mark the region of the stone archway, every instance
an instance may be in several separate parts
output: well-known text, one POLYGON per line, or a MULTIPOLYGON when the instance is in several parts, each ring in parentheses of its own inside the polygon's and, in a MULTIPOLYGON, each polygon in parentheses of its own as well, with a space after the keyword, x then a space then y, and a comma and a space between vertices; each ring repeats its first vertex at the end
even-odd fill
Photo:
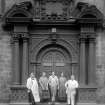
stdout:
MULTIPOLYGON (((64 66, 68 65, 66 69, 70 71, 69 72, 68 74, 66 73, 65 73, 67 76, 67 78, 70 77, 70 74, 73 73, 78 81, 79 77, 78 79, 79 75, 78 58, 77 48, 76 50, 75 48, 72 44, 72 43, 69 42, 68 44, 68 42, 64 40, 58 39, 56 43, 54 44, 50 42, 52 41, 48 40, 44 40, 39 43, 38 44, 38 45, 32 47, 30 58, 31 58, 30 61, 30 71, 33 71, 34 70, 37 75, 38 73, 37 78, 39 78, 41 74, 40 72, 39 72, 41 68, 40 64, 41 66, 43 59, 41 58, 44 58, 44 54, 46 57, 47 53, 49 56, 48 52, 51 53, 53 53, 53 56, 53 57, 57 56, 54 53, 56 53, 60 56, 58 57, 61 57, 65 59, 64 62, 66 65, 64 66), (53 52, 50 51, 54 50, 53 51, 53 52)), ((60 65, 62 65, 61 62, 64 60, 62 60, 58 63, 60 63, 60 65)), ((57 68, 61 68, 60 67, 63 69, 63 67, 60 66, 57 68)), ((51 62, 56 62, 58 61, 54 61, 54 58, 53 61, 51 62)), ((55 65, 54 63, 51 65, 55 65)), ((49 60, 51 61, 51 59, 49 60)), ((60 77, 60 74, 59 75, 60 77)))
POLYGON ((39 78, 41 75, 41 74, 43 71, 47 73, 47 77, 48 76, 52 73, 50 72, 55 72, 58 77, 60 76, 61 72, 63 72, 67 79, 68 78, 69 78, 72 73, 72 58, 70 54, 68 54, 68 52, 60 46, 57 46, 52 45, 48 46, 44 46, 46 47, 38 53, 37 57, 37 61, 39 64, 37 67, 36 71, 39 78))

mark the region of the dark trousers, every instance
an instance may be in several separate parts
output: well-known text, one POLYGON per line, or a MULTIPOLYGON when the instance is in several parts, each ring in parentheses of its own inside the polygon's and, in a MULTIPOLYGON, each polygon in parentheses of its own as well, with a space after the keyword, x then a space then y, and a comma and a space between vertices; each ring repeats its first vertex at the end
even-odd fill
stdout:
POLYGON ((29 102, 33 104, 31 105, 35 105, 35 103, 34 98, 32 92, 31 90, 28 94, 29 102))

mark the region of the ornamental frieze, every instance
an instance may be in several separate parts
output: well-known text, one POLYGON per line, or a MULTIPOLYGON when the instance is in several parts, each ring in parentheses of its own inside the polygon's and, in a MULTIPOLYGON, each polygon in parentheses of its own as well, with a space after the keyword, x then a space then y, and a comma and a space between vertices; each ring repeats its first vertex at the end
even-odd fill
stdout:
POLYGON ((67 20, 70 16, 72 13, 73 8, 74 10, 74 0, 41 0, 40 2, 38 1, 35 2, 35 18, 38 19, 38 18, 42 20, 49 20, 52 21, 50 20, 54 21, 63 20, 67 20))

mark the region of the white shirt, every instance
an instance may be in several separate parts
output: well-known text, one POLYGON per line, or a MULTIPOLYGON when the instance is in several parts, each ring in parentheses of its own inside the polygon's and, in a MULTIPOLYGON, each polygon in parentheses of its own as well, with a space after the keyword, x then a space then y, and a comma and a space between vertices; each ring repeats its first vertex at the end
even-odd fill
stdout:
POLYGON ((38 85, 36 78, 34 78, 32 79, 31 77, 27 79, 27 82, 26 87, 31 90, 34 98, 35 102, 40 102, 39 92, 38 85))
POLYGON ((69 80, 65 83, 65 87, 70 89, 74 89, 78 88, 78 84, 79 85, 77 81, 75 80, 69 80))
POLYGON ((58 84, 58 80, 57 76, 52 77, 54 76, 50 76, 49 79, 49 85, 52 86, 57 86, 58 84))

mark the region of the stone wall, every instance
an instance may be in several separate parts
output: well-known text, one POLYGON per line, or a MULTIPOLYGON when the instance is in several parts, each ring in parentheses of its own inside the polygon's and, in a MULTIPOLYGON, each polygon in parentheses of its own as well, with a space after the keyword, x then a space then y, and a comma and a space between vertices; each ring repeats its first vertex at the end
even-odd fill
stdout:
POLYGON ((97 96, 98 96, 97 99, 98 97, 97 101, 103 103, 101 102, 105 102, 105 31, 102 31, 100 28, 100 31, 99 29, 97 33, 96 48, 96 74, 98 87, 97 96))
POLYGON ((1 24, 0 25, 0 102, 3 101, 5 102, 8 101, 10 91, 9 90, 9 86, 11 82, 11 71, 12 69, 11 70, 12 66, 11 64, 12 60, 12 54, 11 50, 10 37, 6 31, 5 33, 2 29, 1 24))

